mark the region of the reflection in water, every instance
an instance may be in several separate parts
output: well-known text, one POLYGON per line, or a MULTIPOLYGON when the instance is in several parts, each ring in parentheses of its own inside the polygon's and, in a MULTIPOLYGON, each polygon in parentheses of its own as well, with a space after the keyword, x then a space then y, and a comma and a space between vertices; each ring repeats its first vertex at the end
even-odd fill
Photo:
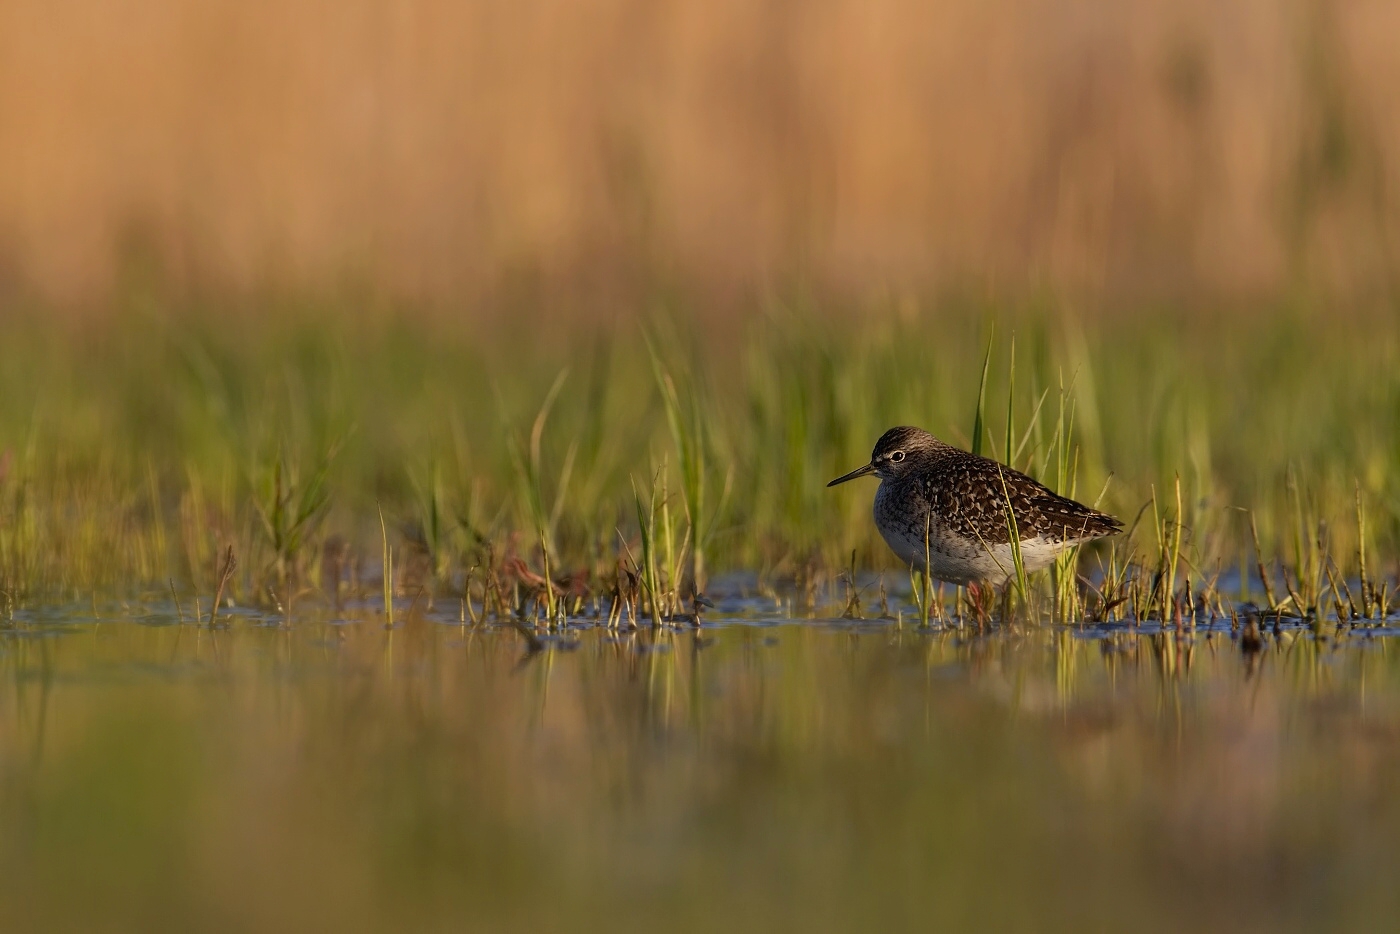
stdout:
POLYGON ((390 631, 376 617, 296 620, 245 615, 214 632, 129 607, 123 619, 34 615, 0 637, 0 893, 34 927, 228 927, 459 928, 465 921, 512 929, 974 927, 1288 929, 1340 924, 1379 926, 1400 917, 1391 871, 1400 849, 1400 799, 1394 794, 1400 746, 1400 664, 1390 641, 1358 635, 1322 642, 1305 631, 1264 632, 1255 644, 1225 633, 1034 630, 926 633, 885 622, 820 620, 772 625, 719 624, 699 630, 615 632, 584 626, 543 637, 532 652, 517 631, 454 625, 417 615, 390 631))

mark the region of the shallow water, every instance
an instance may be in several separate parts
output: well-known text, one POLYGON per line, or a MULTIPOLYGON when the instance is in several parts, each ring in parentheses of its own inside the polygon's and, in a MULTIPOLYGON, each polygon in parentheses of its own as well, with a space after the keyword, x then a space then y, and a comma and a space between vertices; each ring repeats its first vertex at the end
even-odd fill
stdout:
POLYGON ((1320 640, 1299 625, 1265 628, 1260 649, 1246 652, 1224 624, 1199 621, 1194 633, 1126 626, 919 631, 906 620, 788 619, 780 598, 753 595, 739 578, 716 589, 718 608, 701 630, 615 632, 577 620, 532 653, 511 627, 461 625, 457 606, 403 607, 392 631, 370 605, 232 612, 223 631, 184 623, 169 597, 24 609, 0 636, 0 890, 6 914, 31 929, 551 929, 824 930, 930 928, 1303 930, 1394 927, 1400 916, 1394 876, 1400 856, 1400 647, 1387 623, 1320 640))

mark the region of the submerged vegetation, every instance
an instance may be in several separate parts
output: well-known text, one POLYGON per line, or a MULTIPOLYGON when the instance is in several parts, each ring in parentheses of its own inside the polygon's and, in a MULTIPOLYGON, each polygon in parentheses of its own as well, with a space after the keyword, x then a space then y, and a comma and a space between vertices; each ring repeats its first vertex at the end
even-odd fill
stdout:
POLYGON ((1029 580, 1019 572, 1002 608, 923 581, 912 585, 917 617, 988 620, 1007 608, 1030 619, 1156 619, 1189 625, 1200 616, 1235 616, 1239 607, 1326 623, 1384 617, 1393 605, 1400 512, 1400 339, 1386 316, 1146 314, 1088 320, 1063 311, 990 309, 949 302, 919 312, 874 310, 856 320, 777 303, 720 329, 678 313, 607 326, 473 328, 372 314, 334 327, 315 314, 251 315, 120 316, 78 335, 33 319, 11 321, 0 354, 0 581, 7 613, 32 602, 154 587, 207 603, 222 583, 224 601, 292 612, 298 601, 332 602, 383 586, 385 595, 459 600, 465 613, 554 620, 587 611, 617 622, 685 617, 712 572, 742 569, 810 595, 862 569, 901 573, 875 533, 864 494, 832 495, 823 482, 863 460, 884 428, 906 422, 998 459, 1124 519, 1130 531, 1029 580))

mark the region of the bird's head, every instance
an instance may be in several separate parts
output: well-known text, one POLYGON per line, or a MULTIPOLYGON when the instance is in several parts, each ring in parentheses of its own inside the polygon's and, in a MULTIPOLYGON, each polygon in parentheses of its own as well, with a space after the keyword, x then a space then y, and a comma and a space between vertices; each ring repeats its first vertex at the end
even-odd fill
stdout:
POLYGON ((877 475, 882 479, 895 479, 918 467, 931 454, 937 450, 941 443, 929 433, 917 427, 901 426, 886 431, 876 443, 869 463, 829 482, 828 487, 871 474, 877 475))

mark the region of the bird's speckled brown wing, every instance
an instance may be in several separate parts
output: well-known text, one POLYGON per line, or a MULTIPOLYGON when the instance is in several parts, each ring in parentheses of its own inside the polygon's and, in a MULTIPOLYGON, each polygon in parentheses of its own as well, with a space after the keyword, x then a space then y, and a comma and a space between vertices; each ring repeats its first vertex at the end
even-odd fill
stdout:
POLYGON ((954 456, 945 457, 923 476, 924 493, 934 512, 952 533, 990 545, 1009 543, 1008 502, 1014 516, 1017 533, 1022 540, 1041 537, 1055 541, 1075 541, 1112 535, 1122 529, 1118 520, 1055 493, 1029 477, 995 461, 958 450, 954 456))

